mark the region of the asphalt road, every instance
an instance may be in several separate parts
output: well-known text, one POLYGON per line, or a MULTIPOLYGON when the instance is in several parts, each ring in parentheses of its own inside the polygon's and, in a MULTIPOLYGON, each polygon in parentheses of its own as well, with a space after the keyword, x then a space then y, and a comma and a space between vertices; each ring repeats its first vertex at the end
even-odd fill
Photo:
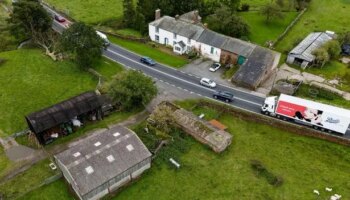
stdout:
MULTIPOLYGON (((141 56, 127 50, 115 44, 111 44, 107 49, 103 51, 103 55, 107 58, 119 63, 123 65, 128 68, 141 71, 145 74, 153 78, 154 80, 170 84, 175 88, 181 89, 190 93, 198 95, 205 98, 211 98, 215 90, 220 90, 227 91, 234 94, 235 98, 233 102, 229 105, 257 113, 260 113, 260 109, 264 101, 264 98, 251 93, 249 93, 233 88, 218 84, 215 89, 208 88, 203 86, 199 84, 200 78, 195 76, 167 66, 158 63, 154 66, 149 66, 142 63, 139 60, 141 56)), ((69 22, 63 23, 58 23, 57 21, 53 21, 53 29, 60 33, 71 23, 69 22)), ((350 131, 349 128, 345 135, 339 135, 337 136, 348 138, 350 139, 350 131)), ((44 6, 47 11, 51 13, 51 14, 56 12, 44 6)))

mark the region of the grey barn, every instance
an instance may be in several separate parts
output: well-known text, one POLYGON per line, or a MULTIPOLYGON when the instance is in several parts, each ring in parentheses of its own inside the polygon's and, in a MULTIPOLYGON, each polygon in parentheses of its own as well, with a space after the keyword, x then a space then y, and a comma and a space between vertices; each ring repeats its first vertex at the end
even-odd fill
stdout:
POLYGON ((67 150, 54 156, 57 164, 61 170, 66 180, 74 191, 79 199, 86 200, 92 200, 99 199, 109 193, 118 189, 123 185, 140 176, 143 172, 151 167, 151 154, 146 147, 134 132, 125 127, 117 126, 110 129, 104 129, 97 131, 88 137, 79 141, 67 150))
POLYGON ((313 52, 327 42, 333 39, 334 35, 334 32, 328 31, 324 32, 315 32, 311 33, 301 42, 291 51, 289 53, 287 59, 287 63, 291 64, 295 64, 300 66, 304 69, 313 63, 315 59, 313 52))

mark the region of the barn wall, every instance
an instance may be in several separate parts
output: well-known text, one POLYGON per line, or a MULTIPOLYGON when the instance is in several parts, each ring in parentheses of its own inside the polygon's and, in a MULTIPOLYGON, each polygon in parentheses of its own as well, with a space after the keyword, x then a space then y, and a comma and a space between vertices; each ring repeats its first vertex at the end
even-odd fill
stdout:
POLYGON ((220 62, 226 64, 235 64, 233 65, 237 64, 238 56, 239 55, 223 50, 221 50, 220 62))

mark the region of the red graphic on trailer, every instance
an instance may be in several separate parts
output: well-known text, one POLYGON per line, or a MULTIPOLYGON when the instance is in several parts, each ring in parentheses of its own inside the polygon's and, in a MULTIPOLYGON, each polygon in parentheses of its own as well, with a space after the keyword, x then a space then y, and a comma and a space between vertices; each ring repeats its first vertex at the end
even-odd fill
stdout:
POLYGON ((306 107, 304 106, 299 105, 283 101, 279 101, 277 109, 277 113, 293 118, 304 121, 321 126, 323 126, 322 121, 322 117, 323 111, 306 107))

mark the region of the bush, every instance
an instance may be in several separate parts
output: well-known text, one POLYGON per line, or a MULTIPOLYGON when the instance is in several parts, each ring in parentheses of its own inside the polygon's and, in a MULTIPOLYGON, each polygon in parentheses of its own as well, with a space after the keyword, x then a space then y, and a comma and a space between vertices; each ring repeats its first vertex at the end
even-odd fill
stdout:
POLYGON ((0 66, 5 63, 6 60, 5 59, 1 59, 0 57, 0 66))
POLYGON ((241 10, 241 11, 245 12, 249 11, 250 7, 250 5, 246 3, 244 3, 243 5, 242 3, 241 10))

